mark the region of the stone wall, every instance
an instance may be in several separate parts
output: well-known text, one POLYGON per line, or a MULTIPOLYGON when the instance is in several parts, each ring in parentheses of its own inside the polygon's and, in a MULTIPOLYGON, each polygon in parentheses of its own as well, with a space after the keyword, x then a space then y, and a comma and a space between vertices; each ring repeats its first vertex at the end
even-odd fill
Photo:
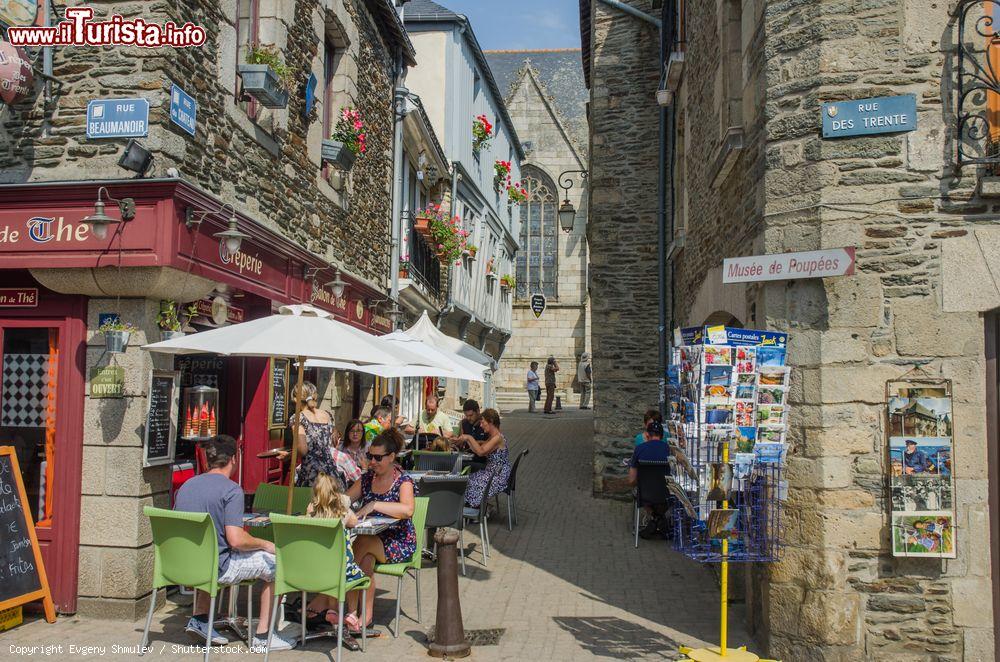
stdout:
MULTIPOLYGON (((653 26, 597 1, 593 5, 590 119, 591 125, 588 240, 590 251, 590 284, 595 385, 595 494, 621 494, 627 490, 621 458, 631 453, 632 441, 645 410, 658 404, 658 380, 657 177, 659 108, 654 97, 660 75, 658 34, 653 26)), ((628 4, 657 16, 659 4, 646 0, 631 0, 628 4)))
POLYGON ((686 245, 677 262, 677 316, 679 323, 703 323, 705 292, 733 291, 714 282, 723 257, 850 246, 857 247, 857 274, 845 278, 780 282, 742 290, 750 325, 789 331, 792 380, 784 559, 752 571, 748 598, 753 625, 768 655, 782 660, 988 660, 994 656, 987 457, 983 313, 996 304, 941 307, 944 290, 971 292, 982 287, 972 256, 953 248, 973 233, 1000 225, 1000 207, 981 195, 975 168, 955 173, 948 125, 955 120, 950 77, 956 35, 949 3, 863 1, 825 4, 822 13, 811 3, 743 1, 743 30, 745 82, 760 95, 749 108, 746 86, 743 107, 748 146, 726 184, 714 191, 704 179, 704 154, 712 154, 717 123, 693 121, 721 114, 720 99, 709 75, 718 56, 719 22, 711 2, 689 6, 687 69, 682 100, 688 218, 686 245), (885 383, 920 365, 929 374, 954 380, 957 560, 907 559, 891 557, 885 418, 885 383), (830 140, 820 137, 820 103, 909 93, 918 99, 918 129, 912 133, 830 140), (946 274, 941 258, 952 250, 954 266, 946 274), (968 270, 958 267, 958 255, 967 255, 968 270), (756 122, 747 120, 754 107, 761 113, 756 122))

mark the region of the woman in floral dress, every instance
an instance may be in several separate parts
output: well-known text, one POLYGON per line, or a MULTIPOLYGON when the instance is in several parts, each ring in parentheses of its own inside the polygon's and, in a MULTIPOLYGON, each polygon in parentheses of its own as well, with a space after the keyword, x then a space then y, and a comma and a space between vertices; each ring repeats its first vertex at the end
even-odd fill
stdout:
MULTIPOLYGON (((361 469, 348 454, 341 451, 336 444, 339 435, 335 429, 332 415, 318 407, 318 393, 315 386, 309 382, 303 382, 301 390, 296 386, 292 395, 301 402, 301 413, 299 425, 294 420, 290 421, 290 426, 297 429, 296 437, 297 449, 301 462, 296 474, 295 485, 299 487, 312 487, 318 475, 324 473, 340 481, 342 491, 361 476, 361 469)), ((278 456, 283 462, 288 455, 287 451, 278 456)))
MULTIPOLYGON (((402 444, 400 432, 390 428, 376 437, 367 451, 368 471, 347 491, 353 502, 361 501, 362 506, 356 513, 361 520, 370 515, 382 515, 401 520, 378 535, 358 535, 354 545, 354 554, 362 570, 371 580, 372 584, 367 593, 367 618, 366 629, 370 625, 373 613, 375 590, 374 567, 376 563, 397 563, 407 561, 416 553, 416 534, 411 518, 414 511, 415 486, 411 478, 396 463, 397 454, 402 444)), ((345 622, 352 633, 360 633, 360 592, 354 590, 348 596, 345 622)), ((368 636, 378 636, 378 631, 368 630, 368 636)))
POLYGON ((486 409, 481 416, 480 426, 488 438, 484 441, 478 441, 466 435, 465 439, 471 451, 477 456, 486 458, 487 462, 486 467, 472 475, 466 488, 465 501, 471 507, 478 508, 484 499, 488 500, 506 489, 510 474, 509 452, 506 440, 500 430, 500 418, 496 409, 486 409), (489 495, 485 494, 490 475, 494 476, 489 495))

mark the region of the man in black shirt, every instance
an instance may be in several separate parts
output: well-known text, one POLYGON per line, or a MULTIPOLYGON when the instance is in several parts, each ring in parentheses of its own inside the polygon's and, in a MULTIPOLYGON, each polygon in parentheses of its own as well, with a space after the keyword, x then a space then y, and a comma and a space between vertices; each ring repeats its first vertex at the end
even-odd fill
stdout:
MULTIPOLYGON (((459 448, 467 448, 467 442, 469 438, 481 442, 486 441, 489 437, 483 430, 480 424, 481 419, 480 406, 476 400, 468 399, 463 406, 463 419, 461 422, 461 435, 455 440, 456 444, 459 448)), ((474 472, 486 466, 486 458, 482 458, 478 456, 474 456, 470 463, 474 472)))

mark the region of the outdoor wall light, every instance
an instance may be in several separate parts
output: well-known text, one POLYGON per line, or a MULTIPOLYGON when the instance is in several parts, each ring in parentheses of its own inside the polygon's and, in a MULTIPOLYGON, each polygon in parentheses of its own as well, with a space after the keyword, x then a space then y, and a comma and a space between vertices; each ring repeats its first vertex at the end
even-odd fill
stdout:
POLYGON ((151 165, 153 160, 153 156, 151 152, 140 144, 137 140, 131 139, 128 142, 118 162, 119 166, 127 170, 132 171, 137 173, 137 178, 143 178, 151 165))
POLYGON ((335 279, 327 283, 323 287, 329 288, 336 299, 338 299, 342 297, 345 291, 346 283, 341 277, 341 273, 339 269, 335 272, 335 279))
POLYGON ((232 211, 228 224, 227 230, 216 233, 212 236, 219 238, 221 251, 226 257, 232 257, 238 252, 244 239, 249 239, 251 236, 238 230, 238 224, 235 212, 231 205, 228 205, 232 211))
POLYGON ((566 232, 572 231, 575 223, 576 212, 575 208, 569 199, 569 191, 574 185, 574 178, 570 176, 574 174, 579 174, 581 180, 586 180, 589 171, 583 170, 569 170, 561 173, 558 180, 560 188, 564 190, 564 199, 559 209, 558 215, 561 228, 566 232))
POLYGON ((108 230, 111 225, 132 220, 136 214, 134 199, 130 198, 116 199, 111 197, 106 187, 99 187, 94 213, 82 219, 83 223, 89 225, 95 237, 99 240, 107 239, 108 230), (117 203, 120 211, 120 220, 107 215, 105 211, 105 204, 102 195, 109 201, 117 203))

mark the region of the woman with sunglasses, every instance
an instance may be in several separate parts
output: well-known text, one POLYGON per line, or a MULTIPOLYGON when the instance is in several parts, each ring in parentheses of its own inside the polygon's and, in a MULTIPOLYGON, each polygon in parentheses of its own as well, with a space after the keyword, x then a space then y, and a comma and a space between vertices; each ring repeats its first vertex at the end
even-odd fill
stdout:
POLYGON ((368 466, 368 462, 365 453, 365 448, 364 439, 365 433, 364 424, 358 419, 353 419, 346 425, 341 443, 341 450, 351 456, 352 458, 362 470, 367 470, 368 466))
MULTIPOLYGON (((413 514, 415 489, 412 479, 395 462, 403 441, 401 435, 396 429, 389 429, 376 436, 366 454, 369 469, 348 491, 351 500, 362 504, 357 513, 359 520, 371 515, 382 515, 401 520, 377 535, 358 535, 353 546, 355 557, 362 570, 373 581, 367 597, 367 616, 369 620, 363 627, 369 628, 373 614, 375 591, 374 567, 376 563, 399 563, 409 560, 416 551, 416 536, 411 518, 413 514)), ((345 621, 351 634, 359 634, 361 630, 359 602, 360 592, 354 591, 348 595, 345 621)), ((379 636, 378 631, 368 630, 368 636, 379 636)))

